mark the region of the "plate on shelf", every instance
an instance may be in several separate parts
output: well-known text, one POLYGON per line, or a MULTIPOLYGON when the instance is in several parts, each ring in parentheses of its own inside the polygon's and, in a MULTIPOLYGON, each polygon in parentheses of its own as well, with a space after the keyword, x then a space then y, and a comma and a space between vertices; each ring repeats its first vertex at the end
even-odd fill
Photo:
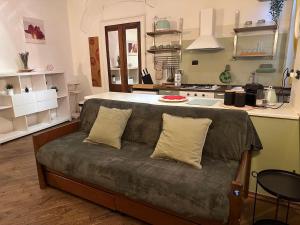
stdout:
POLYGON ((158 100, 165 102, 184 102, 188 100, 187 97, 178 95, 166 95, 168 96, 163 96, 158 100))

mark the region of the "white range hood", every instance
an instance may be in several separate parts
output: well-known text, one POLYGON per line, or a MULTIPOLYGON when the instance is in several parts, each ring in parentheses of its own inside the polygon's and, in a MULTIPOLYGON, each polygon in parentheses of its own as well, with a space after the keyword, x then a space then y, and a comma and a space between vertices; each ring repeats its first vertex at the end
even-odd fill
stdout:
POLYGON ((200 15, 200 36, 190 45, 185 49, 190 50, 219 50, 224 49, 219 43, 215 37, 214 35, 215 29, 215 11, 212 7, 207 9, 202 9, 200 15))

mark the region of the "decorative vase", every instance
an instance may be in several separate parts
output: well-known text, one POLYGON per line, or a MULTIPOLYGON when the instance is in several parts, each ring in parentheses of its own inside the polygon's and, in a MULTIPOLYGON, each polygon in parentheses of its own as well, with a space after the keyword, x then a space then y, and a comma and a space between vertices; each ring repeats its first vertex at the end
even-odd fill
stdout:
POLYGON ((28 66, 28 62, 29 52, 25 52, 23 53, 19 53, 21 60, 22 61, 24 70, 28 70, 29 69, 28 66))

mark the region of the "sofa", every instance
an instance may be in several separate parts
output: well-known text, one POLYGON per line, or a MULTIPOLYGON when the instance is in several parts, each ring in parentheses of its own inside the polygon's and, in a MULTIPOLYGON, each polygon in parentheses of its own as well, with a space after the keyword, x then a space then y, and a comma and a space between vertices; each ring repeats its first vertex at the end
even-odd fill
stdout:
POLYGON ((254 127, 247 113, 239 110, 215 109, 156 105, 128 102, 99 99, 91 99, 86 101, 81 112, 80 121, 75 121, 53 129, 34 135, 33 139, 40 189, 49 186, 60 189, 106 207, 132 216, 151 224, 183 224, 187 225, 204 224, 239 224, 243 200, 248 194, 249 179, 251 159, 251 152, 262 149, 261 143, 254 127), (186 164, 170 160, 149 158, 152 153, 159 138, 162 127, 162 113, 184 117, 203 118, 209 118, 213 121, 208 132, 203 151, 202 164, 203 169, 196 169, 186 164), (118 150, 102 144, 94 144, 82 142, 88 135, 97 116, 100 106, 104 106, 109 108, 132 109, 132 113, 122 137, 122 149, 118 150))

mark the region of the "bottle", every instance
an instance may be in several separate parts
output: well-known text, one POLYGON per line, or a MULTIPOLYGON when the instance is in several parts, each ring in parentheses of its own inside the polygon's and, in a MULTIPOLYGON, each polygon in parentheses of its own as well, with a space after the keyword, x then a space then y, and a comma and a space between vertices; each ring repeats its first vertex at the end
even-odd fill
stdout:
POLYGON ((176 87, 180 87, 181 86, 182 74, 182 70, 176 70, 175 76, 174 79, 174 84, 176 87))

